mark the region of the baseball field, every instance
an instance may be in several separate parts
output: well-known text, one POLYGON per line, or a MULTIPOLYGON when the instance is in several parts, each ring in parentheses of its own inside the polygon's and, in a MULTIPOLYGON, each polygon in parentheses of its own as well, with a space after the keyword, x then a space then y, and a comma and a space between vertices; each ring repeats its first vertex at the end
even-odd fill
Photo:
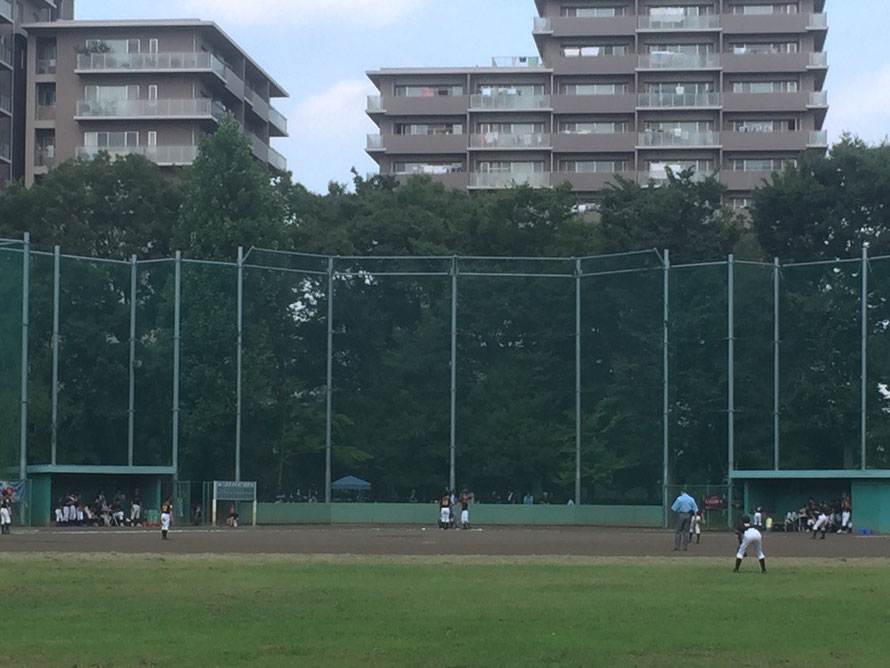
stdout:
POLYGON ((755 560, 746 560, 739 575, 732 574, 734 535, 710 534, 686 553, 673 553, 670 532, 629 530, 493 528, 464 532, 417 528, 303 527, 299 528, 179 531, 163 544, 155 531, 23 530, 0 539, 0 593, 4 607, 2 664, 27 666, 234 665, 328 666, 682 666, 729 665, 768 666, 881 666, 890 652, 890 558, 890 540, 883 537, 830 536, 826 541, 812 541, 803 535, 767 535, 768 575, 761 575, 755 560))

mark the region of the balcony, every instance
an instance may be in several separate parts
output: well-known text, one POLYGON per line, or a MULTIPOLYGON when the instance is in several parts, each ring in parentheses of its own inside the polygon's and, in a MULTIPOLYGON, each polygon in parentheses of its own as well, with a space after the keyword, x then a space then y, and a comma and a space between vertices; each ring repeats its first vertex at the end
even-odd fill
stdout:
POLYGON ((811 135, 824 135, 825 133, 818 132, 814 133, 803 131, 744 132, 732 131, 724 131, 722 135, 722 143, 724 151, 740 152, 749 151, 761 153, 771 151, 803 152, 808 146, 810 141, 819 138, 811 135))
POLYGON ((152 147, 140 146, 130 146, 104 147, 90 146, 78 147, 76 151, 77 159, 91 160, 101 153, 107 153, 113 158, 120 158, 132 155, 140 155, 157 164, 163 166, 187 165, 193 163, 197 155, 197 146, 191 145, 184 146, 156 146, 152 147))
POLYGON ((638 63, 638 56, 634 54, 568 57, 559 54, 551 57, 549 63, 553 69, 561 75, 590 75, 593 71, 600 75, 632 75, 638 63))
POLYGON ((722 60, 724 72, 729 74, 738 73, 774 73, 805 72, 809 63, 808 54, 802 53, 725 53, 722 60))
POLYGON ((392 174, 402 185, 412 178, 418 176, 425 176, 429 178, 434 182, 441 184, 445 189, 451 189, 466 190, 469 185, 469 174, 466 172, 451 172, 440 174, 392 174))
MULTIPOLYGON (((657 185, 666 184, 669 179, 666 173, 649 171, 640 171, 637 176, 637 180, 640 185, 647 186, 652 180, 657 185)), ((704 172, 694 171, 691 176, 691 182, 701 182, 706 180, 711 174, 711 172, 704 172)), ((677 176, 686 169, 681 169, 672 172, 674 176, 677 176)))
POLYGON ((550 98, 554 113, 573 114, 607 113, 611 114, 624 113, 634 113, 637 98, 636 94, 621 94, 617 95, 592 95, 588 96, 576 95, 554 95, 550 98))
POLYGON ((271 105, 269 105, 269 113, 270 133, 274 136, 282 136, 286 137, 288 134, 288 121, 285 116, 271 105))
POLYGON ((368 134, 367 136, 366 151, 380 151, 384 150, 382 135, 378 134, 368 134))
POLYGON ((4 20, 10 23, 14 22, 13 6, 11 0, 0 0, 0 19, 4 20))
POLYGON ((638 96, 637 108, 648 109, 704 108, 719 108, 721 104, 721 95, 717 93, 643 93, 638 96))
POLYGON ((588 17, 568 17, 536 18, 533 27, 533 34, 538 35, 552 35, 556 37, 630 37, 635 34, 637 26, 636 18, 627 14, 626 16, 603 17, 592 18, 588 17))
POLYGON ((828 66, 828 56, 827 52, 813 52, 808 54, 808 68, 818 69, 827 68, 828 66))
POLYGON ((569 183, 573 191, 580 192, 597 192, 605 189, 608 184, 615 184, 619 176, 631 180, 635 179, 636 173, 631 171, 620 171, 618 172, 553 172, 551 175, 551 184, 555 187, 562 185, 564 183, 569 183))
POLYGON ((802 13, 794 14, 777 13, 773 14, 722 14, 721 25, 724 33, 728 35, 736 35, 740 34, 749 35, 784 34, 802 34, 806 33, 808 21, 807 15, 802 13))
POLYGON ((827 22, 827 14, 823 13, 812 13, 807 16, 807 30, 827 30, 828 27, 827 22))
POLYGON ((268 143, 252 132, 245 129, 244 134, 249 140, 254 157, 264 162, 268 162, 269 150, 268 143))
POLYGON ((756 113, 771 112, 803 112, 807 109, 808 93, 804 92, 752 93, 736 93, 728 92, 723 95, 724 103, 723 107, 725 112, 752 112, 756 113))
POLYGON ((638 22, 639 31, 668 32, 674 31, 678 32, 711 31, 720 30, 720 20, 718 15, 689 15, 675 18, 651 16, 640 16, 638 22))
MULTIPOLYGON (((387 135, 381 139, 383 149, 386 153, 398 155, 425 154, 462 154, 466 152, 468 147, 468 135, 462 134, 439 134, 431 135, 427 134, 419 135, 405 134, 401 135, 387 135)), ((373 149, 369 143, 368 150, 381 150, 373 149)))
POLYGON ((505 56, 503 57, 493 57, 491 63, 492 67, 501 68, 538 68, 543 67, 543 62, 539 56, 505 56))
POLYGON ((687 70, 720 69, 720 55, 715 53, 701 54, 694 54, 662 52, 639 56, 637 69, 644 70, 687 70))
POLYGON ((34 167, 43 167, 50 168, 56 166, 56 152, 54 146, 47 146, 42 148, 38 148, 35 153, 34 167))
POLYGON ((828 148, 828 136, 827 131, 822 130, 820 131, 808 131, 807 146, 809 148, 828 148))
POLYGON ((183 119, 198 119, 219 120, 226 112, 226 108, 217 101, 205 98, 194 98, 190 99, 132 100, 86 100, 77 101, 75 120, 106 119, 156 119, 160 118, 183 119))
POLYGON ((720 134, 714 131, 694 132, 682 132, 674 133, 668 130, 661 132, 650 132, 640 133, 638 137, 638 147, 643 148, 682 148, 707 147, 712 148, 720 145, 720 134))
POLYGON ((828 105, 827 91, 815 91, 808 94, 808 107, 827 107, 828 105))
POLYGON ((515 134, 492 133, 470 134, 469 149, 550 149, 550 135, 543 133, 515 134))
POLYGON ((203 52, 132 53, 120 53, 111 52, 105 53, 80 54, 77 59, 76 72, 80 74, 93 73, 111 73, 134 72, 210 71, 225 80, 227 68, 221 60, 209 53, 203 52))
POLYGON ((626 132, 618 133, 591 133, 587 134, 573 133, 560 133, 552 135, 553 153, 631 153, 635 150, 636 133, 626 132))
POLYGON ((268 163, 274 168, 283 172, 288 170, 288 164, 286 158, 273 148, 269 147, 268 150, 268 163))
POLYGON ((499 111, 540 110, 550 110, 550 95, 511 95, 507 94, 489 95, 474 94, 470 96, 469 107, 471 111, 488 111, 495 110, 499 111))
POLYGON ((482 189, 498 189, 509 188, 518 185, 526 185, 537 188, 550 187, 550 172, 520 173, 492 173, 470 172, 469 188, 482 189))

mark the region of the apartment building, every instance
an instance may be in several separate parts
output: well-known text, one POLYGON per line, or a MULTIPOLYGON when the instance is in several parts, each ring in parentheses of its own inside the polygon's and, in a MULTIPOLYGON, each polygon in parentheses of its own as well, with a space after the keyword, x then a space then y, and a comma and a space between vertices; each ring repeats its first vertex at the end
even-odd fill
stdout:
POLYGON ((28 186, 59 162, 74 158, 91 158, 102 150, 114 156, 140 154, 162 166, 172 168, 193 163, 201 134, 213 131, 224 114, 230 111, 240 123, 257 159, 281 171, 288 167, 285 158, 269 145, 272 138, 287 136, 287 118, 272 105, 272 100, 288 94, 214 22, 194 20, 62 21, 27 25, 27 102, 25 112, 25 181, 28 186))
POLYGON ((383 69, 367 73, 381 94, 369 98, 367 112, 381 130, 368 138, 367 152, 378 162, 381 174, 428 174, 451 188, 488 189, 523 183, 543 187, 569 183, 582 201, 593 199, 617 175, 647 183, 666 180, 668 172, 693 167, 700 176, 716 173, 727 186, 730 204, 742 209, 762 179, 808 150, 826 150, 828 137, 822 129, 828 106, 823 87, 827 71, 825 0, 537 0, 533 31, 538 57, 494 59, 491 67, 383 69))
POLYGON ((27 39, 26 24, 55 21, 61 18, 73 18, 73 0, 0 0, 0 193, 8 180, 21 178, 24 173, 24 117, 26 85, 24 67, 27 39))

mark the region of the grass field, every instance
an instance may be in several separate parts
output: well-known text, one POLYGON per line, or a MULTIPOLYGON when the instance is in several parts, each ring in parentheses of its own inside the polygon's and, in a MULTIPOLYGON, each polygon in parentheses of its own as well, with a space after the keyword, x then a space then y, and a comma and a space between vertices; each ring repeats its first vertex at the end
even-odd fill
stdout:
POLYGON ((711 665, 886 666, 890 652, 890 561, 774 560, 766 577, 760 574, 755 560, 746 560, 741 574, 731 574, 732 560, 613 559, 508 557, 367 557, 79 555, 0 555, 3 634, 0 664, 36 666, 201 665, 362 666, 586 666, 596 665, 697 666, 711 665))

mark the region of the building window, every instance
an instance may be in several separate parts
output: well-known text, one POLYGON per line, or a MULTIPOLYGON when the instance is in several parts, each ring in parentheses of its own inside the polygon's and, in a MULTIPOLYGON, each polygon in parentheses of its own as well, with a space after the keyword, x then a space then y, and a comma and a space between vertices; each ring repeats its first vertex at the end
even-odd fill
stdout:
POLYGON ((562 160, 559 164, 559 168, 560 172, 575 173, 613 173, 617 172, 628 171, 628 162, 625 160, 562 160))
POLYGON ((668 95, 700 95, 714 92, 715 85, 711 82, 656 82, 654 83, 646 83, 646 92, 651 94, 668 95))
POLYGON ((463 132, 463 125, 459 123, 440 123, 436 124, 414 123, 397 123, 394 127, 394 134, 399 135, 461 135, 463 132))
POLYGON ((483 173, 497 173, 520 174, 543 173, 545 170, 543 161, 481 161, 478 166, 478 172, 483 173))
POLYGON ((742 5, 738 4, 732 6, 732 13, 738 15, 763 15, 786 14, 798 14, 798 5, 794 3, 780 3, 778 4, 746 4, 742 5))
POLYGON ((485 122, 477 124, 477 132, 480 134, 492 134, 497 135, 501 134, 510 135, 520 135, 539 134, 544 132, 544 124, 531 122, 527 123, 517 122, 485 122))
POLYGON ((729 202, 732 209, 739 211, 743 211, 749 209, 753 203, 753 199, 745 197, 738 197, 734 198, 730 198, 729 202))
POLYGON ((477 90, 478 94, 485 96, 504 95, 514 95, 518 96, 525 95, 543 95, 545 90, 544 84, 490 84, 487 83, 478 85, 477 90))
POLYGON ((732 87, 733 93, 751 93, 755 94, 778 93, 793 93, 798 91, 798 82, 793 80, 788 81, 746 82, 733 82, 732 87))
POLYGON ((795 131, 797 128, 797 122, 793 119, 788 120, 737 120, 732 123, 732 127, 733 131, 747 133, 766 133, 788 131, 795 131))
POLYGON ((734 43, 730 44, 727 50, 735 54, 767 54, 771 55, 780 54, 791 54, 799 52, 799 46, 798 42, 746 42, 742 43, 734 43))
POLYGON ((627 121, 608 121, 586 122, 570 122, 562 121, 559 126, 560 133, 569 134, 610 134, 627 132, 629 127, 627 121))
POLYGON ((148 100, 158 100, 158 85, 148 85, 148 100))
POLYGON ((158 53, 159 47, 159 40, 155 38, 149 39, 149 53, 158 53))
POLYGON ((393 168, 394 174, 430 174, 428 175, 458 173, 465 171, 461 162, 395 162, 393 168))
POLYGON ((395 97, 427 97, 450 96, 458 96, 463 95, 463 87, 458 85, 412 86, 407 85, 395 87, 395 97))
POLYGON ((562 46, 562 55, 565 57, 594 57, 614 55, 626 55, 629 48, 625 45, 619 45, 603 44, 601 45, 566 45, 562 46))
POLYGON ((561 7, 561 16, 565 17, 580 18, 607 18, 611 17, 622 16, 626 14, 626 8, 621 6, 603 7, 581 6, 583 7, 561 7))
POLYGON ((157 147, 157 135, 158 135, 157 131, 147 131, 147 146, 152 147, 157 147))
POLYGON ((88 147, 97 147, 101 148, 112 147, 116 148, 123 147, 132 147, 139 146, 139 132, 131 131, 133 132, 88 132, 84 133, 84 145, 88 147))
POLYGON ((706 175, 714 171, 714 161, 709 159, 701 159, 697 160, 678 160, 656 161, 648 161, 647 165, 649 177, 657 180, 663 180, 667 178, 667 171, 670 170, 674 175, 678 175, 682 172, 691 169, 697 174, 706 175))
POLYGON ((733 160, 733 171, 742 172, 780 172, 787 166, 796 166, 798 160, 794 159, 778 158, 752 159, 739 159, 733 160))
POLYGON ((87 85, 84 89, 86 101, 108 101, 131 100, 139 99, 140 95, 140 88, 138 85, 116 86, 105 86, 87 85))
POLYGON ((710 132, 714 130, 714 123, 711 121, 661 121, 653 122, 651 121, 646 123, 645 131, 648 133, 667 134, 677 136, 685 136, 698 133, 710 132))
POLYGON ((626 94, 629 86, 625 83, 565 83, 560 85, 560 90, 561 94, 573 96, 608 95, 619 95, 626 94))

